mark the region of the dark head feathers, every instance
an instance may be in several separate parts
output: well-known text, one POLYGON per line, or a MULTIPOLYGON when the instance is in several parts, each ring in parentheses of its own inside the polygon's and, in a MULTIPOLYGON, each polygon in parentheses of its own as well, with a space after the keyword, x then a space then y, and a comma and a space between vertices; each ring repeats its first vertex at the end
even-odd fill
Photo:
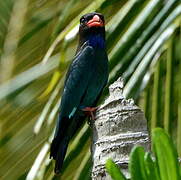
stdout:
POLYGON ((93 37, 96 35, 98 35, 104 39, 105 39, 105 26, 104 16, 101 14, 96 12, 92 12, 84 15, 80 18, 79 35, 80 37, 79 46, 81 46, 84 42, 93 37))

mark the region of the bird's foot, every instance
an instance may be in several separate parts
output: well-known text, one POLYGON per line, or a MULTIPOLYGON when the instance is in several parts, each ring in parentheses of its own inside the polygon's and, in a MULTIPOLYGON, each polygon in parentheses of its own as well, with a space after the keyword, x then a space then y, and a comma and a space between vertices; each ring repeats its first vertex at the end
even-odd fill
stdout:
POLYGON ((99 107, 86 107, 81 110, 84 111, 86 115, 87 114, 90 118, 91 117, 92 120, 95 120, 95 115, 94 115, 96 111, 98 108, 99 107))

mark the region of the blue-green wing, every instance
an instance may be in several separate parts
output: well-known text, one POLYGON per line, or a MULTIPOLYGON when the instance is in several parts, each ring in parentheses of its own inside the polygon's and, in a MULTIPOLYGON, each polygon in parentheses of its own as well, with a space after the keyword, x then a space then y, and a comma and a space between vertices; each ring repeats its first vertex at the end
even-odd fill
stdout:
POLYGON ((80 104, 81 100, 83 97, 89 84, 89 80, 91 75, 92 63, 93 63, 92 59, 94 58, 94 51, 92 47, 88 46, 85 46, 78 54, 71 65, 67 74, 66 80, 65 82, 64 89, 61 102, 60 111, 60 116, 64 116, 68 117, 74 114, 72 114, 75 110, 80 104))

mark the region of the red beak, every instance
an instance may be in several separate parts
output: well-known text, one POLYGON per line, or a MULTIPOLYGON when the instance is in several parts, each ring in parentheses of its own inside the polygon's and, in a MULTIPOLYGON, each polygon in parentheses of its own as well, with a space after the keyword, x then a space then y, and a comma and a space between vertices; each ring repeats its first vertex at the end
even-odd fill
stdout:
POLYGON ((104 26, 104 24, 98 15, 94 15, 94 17, 90 20, 87 22, 87 26, 90 27, 100 27, 104 26))

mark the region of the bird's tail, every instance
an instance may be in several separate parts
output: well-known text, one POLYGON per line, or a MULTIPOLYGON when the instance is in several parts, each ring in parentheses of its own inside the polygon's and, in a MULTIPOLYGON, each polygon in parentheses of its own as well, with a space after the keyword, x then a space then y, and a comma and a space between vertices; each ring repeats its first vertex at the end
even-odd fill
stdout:
POLYGON ((50 158, 53 157, 53 158, 56 162, 55 163, 55 168, 54 170, 56 174, 59 174, 62 167, 63 163, 66 153, 69 141, 75 134, 76 133, 78 128, 80 128, 80 127, 83 122, 85 118, 85 115, 80 114, 76 114, 71 120, 69 119, 65 119, 65 116, 63 121, 62 120, 60 116, 59 122, 61 122, 65 122, 61 124, 61 130, 58 125, 55 134, 55 136, 52 142, 50 150, 50 158))
POLYGON ((54 160, 56 160, 55 164, 55 168, 54 170, 56 174, 59 174, 62 167, 63 163, 66 153, 69 141, 68 138, 64 138, 60 143, 60 139, 56 138, 54 138, 51 145, 51 151, 50 149, 51 154, 50 155, 50 159, 52 156, 54 160))

